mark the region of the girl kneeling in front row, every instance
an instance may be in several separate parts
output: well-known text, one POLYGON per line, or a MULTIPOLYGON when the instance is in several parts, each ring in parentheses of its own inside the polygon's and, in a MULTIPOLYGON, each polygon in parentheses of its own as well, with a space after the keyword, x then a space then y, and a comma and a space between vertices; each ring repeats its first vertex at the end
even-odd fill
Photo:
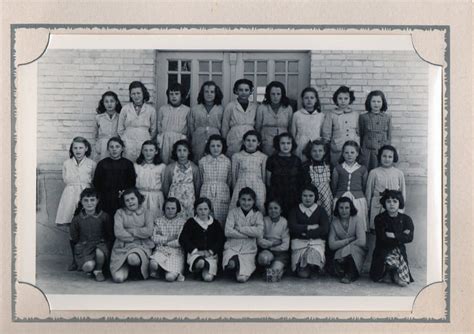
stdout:
POLYGON ((413 281, 408 264, 405 243, 410 243, 413 239, 414 227, 411 217, 398 211, 404 208, 404 200, 401 192, 394 190, 385 190, 380 201, 386 211, 376 216, 375 219, 376 244, 373 254, 370 272, 370 277, 375 281, 382 281, 386 276, 398 285, 403 287, 413 281))
POLYGON ((263 237, 263 216, 256 206, 256 193, 250 187, 245 187, 239 191, 238 200, 238 207, 231 210, 228 215, 225 226, 225 233, 227 240, 224 246, 223 260, 222 263, 224 270, 235 271, 237 281, 243 283, 247 281, 256 268, 255 259, 257 252, 257 239, 263 237))
POLYGON ((106 244, 106 240, 111 240, 110 236, 105 235, 107 223, 109 225, 111 219, 109 215, 99 209, 98 205, 99 201, 97 193, 93 188, 85 188, 80 195, 80 201, 70 227, 70 233, 71 239, 74 245, 74 250, 75 258, 79 267, 85 272, 92 273, 97 281, 104 281, 105 279, 102 271, 104 264, 109 256, 109 250, 106 244))
POLYGON ((206 198, 199 198, 195 203, 194 208, 196 215, 192 218, 188 219, 183 228, 179 238, 179 242, 187 254, 187 263, 189 266, 189 271, 195 273, 200 273, 204 281, 209 282, 213 281, 217 273, 218 263, 219 257, 222 252, 225 239, 224 233, 220 223, 211 216, 212 206, 210 200, 206 198))
POLYGON ((163 206, 164 216, 155 219, 152 239, 156 246, 150 258, 150 277, 158 277, 158 272, 160 269, 165 272, 165 279, 170 282, 177 281, 184 281, 184 263, 185 255, 179 243, 178 239, 185 222, 184 218, 178 215, 181 210, 181 206, 177 198, 169 197, 165 202, 163 206))
POLYGON ((301 203, 295 208, 291 212, 288 219, 288 224, 291 237, 291 248, 292 252, 291 257, 292 269, 300 278, 309 278, 312 271, 323 272, 325 263, 325 242, 329 228, 329 220, 325 210, 316 204, 318 197, 318 192, 316 187, 310 183, 302 187, 301 196, 301 203))
POLYGON ((289 249, 290 237, 286 219, 281 216, 282 210, 279 200, 273 199, 267 203, 266 210, 268 212, 268 216, 264 217, 264 233, 262 237, 257 240, 258 245, 261 249, 257 259, 259 265, 266 268, 266 281, 279 281, 289 263, 289 256, 288 251, 289 249))
POLYGON ((336 273, 341 279, 341 283, 350 283, 358 278, 361 271, 367 253, 366 244, 365 225, 357 216, 357 210, 351 200, 347 197, 342 197, 338 199, 334 213, 334 218, 331 223, 328 241, 330 249, 335 251, 334 260, 334 266, 336 273))
POLYGON ((155 245, 151 238, 153 230, 153 220, 152 213, 143 209, 144 196, 135 188, 129 188, 122 193, 121 200, 121 209, 117 210, 114 219, 114 230, 116 239, 112 250, 110 268, 113 280, 118 283, 122 283, 128 278, 130 267, 137 267, 144 279, 148 279, 149 259, 151 252, 155 245))

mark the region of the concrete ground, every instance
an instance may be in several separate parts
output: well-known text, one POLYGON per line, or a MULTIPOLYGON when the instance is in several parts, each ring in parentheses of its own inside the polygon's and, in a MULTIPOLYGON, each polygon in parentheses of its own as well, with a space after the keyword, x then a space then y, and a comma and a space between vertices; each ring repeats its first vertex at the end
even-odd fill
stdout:
POLYGON ((231 276, 218 277, 212 284, 194 280, 189 274, 184 282, 169 283, 161 280, 151 279, 145 280, 129 280, 121 284, 116 284, 109 279, 104 282, 97 282, 86 274, 82 272, 68 272, 66 269, 71 258, 63 255, 38 255, 36 266, 37 277, 36 286, 46 294, 109 294, 132 295, 248 295, 285 296, 414 296, 426 285, 426 269, 412 265, 411 269, 415 282, 404 288, 399 287, 394 284, 372 282, 365 273, 357 281, 350 284, 341 284, 337 278, 329 276, 309 279, 300 279, 290 274, 285 275, 280 283, 266 283, 261 273, 254 274, 246 284, 238 284, 231 276))

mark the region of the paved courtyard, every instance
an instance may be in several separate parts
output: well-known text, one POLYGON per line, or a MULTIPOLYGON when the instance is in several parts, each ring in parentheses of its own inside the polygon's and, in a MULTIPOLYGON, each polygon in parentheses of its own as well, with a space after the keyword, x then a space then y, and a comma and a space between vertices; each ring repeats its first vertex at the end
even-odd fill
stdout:
POLYGON ((37 259, 37 280, 36 285, 46 294, 104 294, 137 295, 254 295, 277 296, 415 296, 425 286, 426 278, 426 269, 419 267, 411 267, 412 272, 415 282, 404 288, 399 287, 393 284, 381 283, 374 283, 368 277, 367 273, 363 273, 359 280, 350 284, 341 284, 337 278, 330 276, 307 279, 301 279, 289 274, 285 275, 280 283, 266 283, 260 273, 254 274, 248 282, 244 284, 236 283, 231 276, 221 276, 211 283, 194 280, 191 275, 187 275, 186 280, 182 282, 169 283, 162 280, 151 279, 145 280, 129 280, 119 285, 109 279, 104 282, 97 282, 86 274, 82 272, 70 272, 66 270, 71 257, 58 255, 39 255, 37 259))

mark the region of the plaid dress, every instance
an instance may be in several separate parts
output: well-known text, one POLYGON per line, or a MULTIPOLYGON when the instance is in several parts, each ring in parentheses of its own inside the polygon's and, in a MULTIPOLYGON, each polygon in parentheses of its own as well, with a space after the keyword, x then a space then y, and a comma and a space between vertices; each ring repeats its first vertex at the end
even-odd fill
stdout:
POLYGON ((395 269, 400 278, 405 282, 414 282, 409 269, 405 244, 412 242, 414 234, 414 226, 411 218, 407 215, 399 212, 396 217, 391 217, 386 211, 376 216, 375 221, 376 243, 372 258, 370 272, 370 276, 373 281, 378 281, 382 280, 388 270, 395 269), (387 232, 391 232, 395 237, 387 237, 387 232), (409 279, 407 281, 407 274, 409 279))
POLYGON ((232 158, 232 169, 234 189, 230 205, 230 209, 237 207, 238 195, 241 189, 245 187, 249 187, 253 189, 257 196, 256 204, 260 212, 264 213, 264 205, 266 197, 266 188, 264 183, 265 177, 265 172, 267 156, 259 151, 252 153, 248 153, 244 150, 235 154, 232 158))
POLYGON ((185 255, 179 243, 178 239, 185 221, 182 217, 177 216, 173 219, 169 219, 163 216, 155 220, 152 238, 156 246, 150 259, 156 261, 165 271, 173 273, 178 273, 182 276, 184 269, 185 255))
POLYGON ((331 217, 333 212, 332 208, 333 206, 333 197, 330 184, 331 178, 331 173, 329 165, 322 163, 315 162, 311 161, 308 161, 303 164, 302 171, 302 177, 301 184, 310 183, 317 187, 318 191, 319 197, 317 204, 321 206, 325 209, 328 216, 331 217))
POLYGON ((210 155, 203 157, 199 162, 199 166, 202 182, 203 182, 199 196, 208 198, 211 202, 213 207, 214 218, 221 223, 222 227, 224 225, 228 212, 230 200, 230 186, 232 178, 230 159, 222 154, 215 158, 210 155))

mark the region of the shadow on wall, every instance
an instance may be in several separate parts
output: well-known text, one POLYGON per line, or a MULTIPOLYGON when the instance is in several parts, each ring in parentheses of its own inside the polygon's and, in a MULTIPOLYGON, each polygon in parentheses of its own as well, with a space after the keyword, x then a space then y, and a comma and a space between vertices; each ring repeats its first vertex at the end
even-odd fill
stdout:
MULTIPOLYGON (((37 255, 47 255, 68 254, 70 253, 67 229, 55 226, 55 220, 57 208, 64 185, 60 171, 49 171, 37 173, 37 222, 36 226, 37 248, 37 255)), ((406 207, 406 212, 413 220, 415 227, 415 233, 413 242, 407 245, 407 249, 410 265, 421 267, 426 267, 427 255, 427 223, 426 219, 427 201, 427 195, 426 184, 418 182, 412 183, 407 181, 407 195, 408 199, 406 207)))

